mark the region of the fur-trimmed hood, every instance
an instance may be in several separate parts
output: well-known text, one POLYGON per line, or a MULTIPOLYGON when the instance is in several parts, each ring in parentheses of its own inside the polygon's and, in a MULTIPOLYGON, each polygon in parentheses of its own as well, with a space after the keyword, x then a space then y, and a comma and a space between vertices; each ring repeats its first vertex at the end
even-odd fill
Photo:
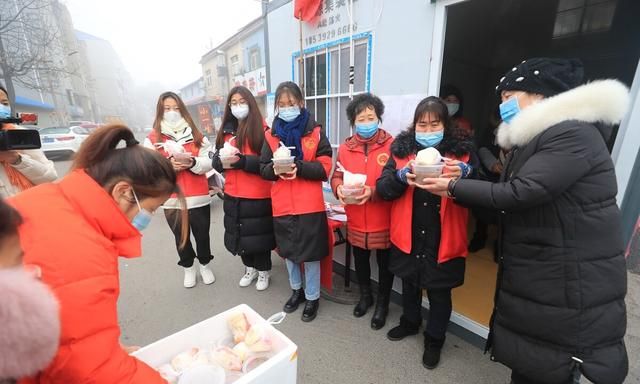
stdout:
MULTIPOLYGON (((411 155, 416 153, 419 149, 415 139, 415 133, 407 130, 397 135, 391 146, 391 151, 392 155, 403 159, 411 155)), ((449 135, 445 135, 443 141, 436 147, 443 155, 448 154, 452 154, 458 157, 466 153, 471 153, 474 149, 473 141, 469 138, 461 140, 449 135)))
POLYGON ((628 88, 618 80, 599 80, 575 88, 544 100, 525 109, 515 116, 510 124, 501 124, 497 134, 497 140, 500 146, 507 149, 517 146, 523 146, 527 144, 536 136, 553 126, 565 121, 574 120, 597 125, 600 130, 603 126, 618 124, 626 114, 630 101, 628 88))

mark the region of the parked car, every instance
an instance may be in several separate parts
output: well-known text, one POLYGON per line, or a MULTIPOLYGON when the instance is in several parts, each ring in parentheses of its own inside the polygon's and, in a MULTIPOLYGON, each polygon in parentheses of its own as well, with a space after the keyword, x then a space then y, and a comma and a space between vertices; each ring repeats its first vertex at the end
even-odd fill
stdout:
POLYGON ((42 149, 46 156, 50 158, 63 156, 68 158, 74 155, 78 150, 83 141, 87 138, 91 131, 87 128, 76 126, 70 127, 51 127, 42 129, 39 131, 42 144, 42 149))

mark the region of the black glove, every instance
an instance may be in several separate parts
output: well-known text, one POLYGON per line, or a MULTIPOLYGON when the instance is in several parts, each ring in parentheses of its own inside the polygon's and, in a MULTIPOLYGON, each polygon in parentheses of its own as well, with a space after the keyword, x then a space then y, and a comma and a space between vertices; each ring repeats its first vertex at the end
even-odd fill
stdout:
POLYGON ((223 165, 222 165, 218 151, 214 151, 216 152, 209 152, 209 156, 212 160, 212 167, 218 172, 223 172, 223 165))
POLYGON ((232 169, 240 170, 244 170, 246 163, 246 158, 243 154, 239 153, 237 155, 239 159, 238 161, 230 165, 232 169))

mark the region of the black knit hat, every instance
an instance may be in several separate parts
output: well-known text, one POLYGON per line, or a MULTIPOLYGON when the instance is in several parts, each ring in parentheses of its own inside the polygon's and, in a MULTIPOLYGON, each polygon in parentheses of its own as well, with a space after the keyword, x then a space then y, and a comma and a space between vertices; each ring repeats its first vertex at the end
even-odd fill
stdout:
POLYGON ((496 88, 497 94, 500 95, 502 91, 514 90, 530 93, 540 94, 546 97, 550 97, 576 87, 581 84, 584 76, 584 70, 582 62, 578 59, 538 58, 535 58, 524 61, 507 72, 496 88))

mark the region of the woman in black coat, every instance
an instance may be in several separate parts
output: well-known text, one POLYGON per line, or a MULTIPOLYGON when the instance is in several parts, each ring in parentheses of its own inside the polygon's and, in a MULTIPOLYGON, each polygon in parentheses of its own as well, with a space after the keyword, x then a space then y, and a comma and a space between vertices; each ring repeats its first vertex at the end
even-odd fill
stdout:
POLYGON ((260 161, 259 156, 264 140, 264 132, 268 128, 264 122, 254 97, 247 88, 240 86, 232 89, 228 96, 222 126, 216 141, 216 152, 213 158, 213 167, 220 172, 225 172, 224 224, 225 230, 224 243, 228 251, 235 255, 241 256, 246 271, 238 284, 242 287, 247 287, 257 278, 256 289, 261 292, 269 287, 269 273, 272 267, 271 252, 275 247, 275 241, 272 218, 271 191, 271 183, 262 179, 260 175, 260 161), (228 165, 226 170, 221 159, 221 150, 226 144, 237 148, 239 152, 230 163, 225 157, 227 155, 223 149, 222 155, 228 165))
POLYGON ((616 80, 596 81, 579 87, 583 76, 582 64, 576 60, 548 59, 531 59, 520 64, 507 73, 496 89, 502 98, 501 115, 506 124, 497 134, 501 147, 513 147, 499 183, 474 180, 429 180, 431 192, 452 195, 458 202, 501 210, 499 250, 500 260, 495 305, 488 345, 493 359, 512 368, 512 383, 574 383, 581 373, 594 383, 622 383, 628 372, 628 360, 623 338, 626 330, 626 265, 623 252, 614 166, 606 146, 610 131, 604 127, 621 122, 629 103, 628 89, 616 80))
POLYGON ((429 147, 437 149, 443 156, 460 160, 448 160, 441 177, 472 177, 478 162, 473 154, 473 144, 468 134, 457 126, 449 116, 445 103, 437 97, 429 97, 418 103, 412 125, 405 131, 399 134, 391 145, 391 156, 376 184, 377 193, 385 200, 393 201, 391 209, 391 225, 390 236, 392 244, 388 270, 402 279, 403 293, 403 313, 399 325, 388 332, 387 337, 394 342, 417 333, 422 321, 421 289, 426 288, 430 306, 424 337, 423 365, 430 370, 438 365, 452 309, 452 289, 464 284, 465 260, 467 253, 467 230, 468 210, 449 199, 425 191, 423 183, 412 172, 412 163, 419 151, 429 147))

